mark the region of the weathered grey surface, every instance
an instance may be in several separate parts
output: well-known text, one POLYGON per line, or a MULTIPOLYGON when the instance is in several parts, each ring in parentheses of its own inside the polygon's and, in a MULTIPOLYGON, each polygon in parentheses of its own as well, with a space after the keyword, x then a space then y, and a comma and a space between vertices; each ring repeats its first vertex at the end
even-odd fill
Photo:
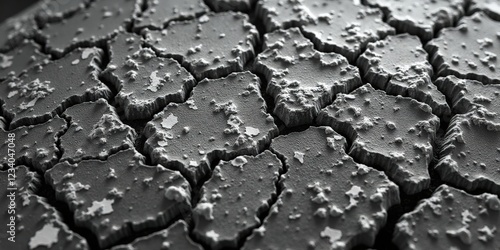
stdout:
POLYGON ((469 14, 477 12, 482 11, 488 15, 488 16, 497 21, 500 21, 500 1, 498 0, 471 0, 470 6, 469 9, 469 14))
POLYGON ((42 0, 37 3, 38 6, 35 17, 40 25, 45 26, 51 22, 58 22, 63 20, 69 18, 78 12, 84 12, 86 7, 88 7, 89 3, 95 0, 42 0))
POLYGON ((134 21, 134 30, 139 31, 146 28, 151 29, 162 29, 171 22, 174 21, 193 19, 209 11, 203 0, 145 0, 148 9, 140 14, 142 15, 134 21))
POLYGON ((48 63, 48 56, 39 52, 40 48, 36 43, 26 40, 16 47, 16 48, 4 53, 0 53, 0 80, 3 80, 10 76, 17 76, 23 73, 27 72, 28 69, 38 64, 44 64, 48 63))
POLYGON ((243 66, 254 57, 254 47, 259 39, 258 32, 254 26, 248 22, 248 16, 240 13, 225 12, 223 13, 211 13, 202 16, 195 21, 173 22, 164 31, 153 31, 148 34, 148 44, 156 51, 163 56, 176 58, 199 80, 206 78, 219 78, 227 75, 233 72, 243 70, 243 66))
POLYGON ((499 61, 497 57, 500 52, 500 41, 499 37, 500 27, 499 23, 491 19, 482 12, 478 12, 470 16, 462 18, 459 22, 457 27, 443 29, 437 38, 430 41, 425 47, 431 56, 430 61, 437 70, 437 74, 441 76, 454 75, 460 78, 466 78, 480 81, 485 84, 500 84, 500 78, 499 61))
POLYGON ((195 236, 213 249, 237 248, 239 243, 255 228, 259 226, 261 222, 258 216, 262 216, 264 211, 268 211, 272 200, 277 194, 276 186, 282 166, 280 160, 269 151, 265 152, 254 157, 246 156, 240 156, 230 161, 224 161, 215 167, 211 177, 203 186, 201 200, 193 211, 193 215, 195 226, 193 232, 195 236))
POLYGON ((289 127, 313 123, 319 111, 332 102, 337 93, 347 93, 360 86, 361 82, 357 68, 349 64, 345 57, 335 53, 324 53, 314 50, 312 43, 304 37, 296 27, 286 30, 279 30, 265 35, 264 51, 258 56, 254 66, 255 71, 264 76, 268 82, 266 92, 274 98, 275 107, 273 112, 289 127))
POLYGON ((207 0, 206 2, 210 7, 212 9, 217 12, 230 11, 251 12, 254 5, 254 4, 258 2, 258 0, 207 0))
POLYGON ((140 231, 149 228, 155 228, 166 225, 178 215, 189 210, 191 197, 189 184, 179 173, 165 169, 160 166, 148 166, 144 164, 144 157, 131 148, 111 156, 106 161, 90 160, 73 165, 66 162, 56 165, 45 174, 46 181, 55 189, 57 199, 67 203, 74 214, 74 218, 76 225, 90 229, 97 237, 99 246, 103 248, 108 247, 140 231))
POLYGON ((500 234, 498 230, 500 223, 500 200, 495 196, 490 194, 474 195, 468 194, 465 192, 442 184, 435 192, 433 196, 420 202, 418 206, 411 212, 406 214, 401 218, 396 226, 394 236, 394 242, 401 250, 420 249, 475 249, 479 250, 494 249, 498 248, 500 241, 500 234))
POLYGON ((350 94, 339 94, 334 103, 326 108, 318 115, 317 124, 330 126, 344 135, 349 136, 353 142, 349 153, 360 162, 369 166, 375 166, 384 170, 400 187, 406 194, 415 194, 429 187, 430 181, 428 170, 433 154, 433 146, 436 133, 440 123, 439 118, 432 114, 429 106, 410 98, 390 96, 379 90, 375 90, 368 84, 359 88, 350 94))
POLYGON ((409 96, 419 101, 427 103, 432 109, 434 114, 441 117, 446 116, 450 116, 451 112, 445 97, 432 82, 433 68, 427 60, 428 55, 422 47, 422 45, 418 37, 406 34, 394 36, 388 36, 386 39, 369 44, 367 50, 358 58, 357 63, 358 66, 364 74, 366 80, 378 88, 385 90, 386 93, 393 95, 409 96))
POLYGON ((145 143, 145 150, 150 156, 153 162, 183 172, 184 176, 188 176, 194 184, 210 171, 210 163, 215 159, 230 159, 242 154, 257 154, 263 151, 265 147, 278 132, 277 128, 271 115, 267 114, 265 103, 259 91, 260 79, 247 71, 242 73, 234 73, 225 78, 214 80, 205 80, 199 83, 186 103, 169 105, 150 122, 146 126, 144 133, 147 139, 145 143))
POLYGON ((288 171, 282 178, 282 192, 262 226, 256 229, 244 245, 243 249, 350 249, 358 245, 371 246, 379 229, 385 224, 388 208, 395 204, 399 203, 399 196, 398 187, 387 178, 383 173, 357 163, 345 153, 346 140, 330 128, 322 127, 312 127, 303 132, 296 132, 273 140, 272 150, 283 156, 288 171))

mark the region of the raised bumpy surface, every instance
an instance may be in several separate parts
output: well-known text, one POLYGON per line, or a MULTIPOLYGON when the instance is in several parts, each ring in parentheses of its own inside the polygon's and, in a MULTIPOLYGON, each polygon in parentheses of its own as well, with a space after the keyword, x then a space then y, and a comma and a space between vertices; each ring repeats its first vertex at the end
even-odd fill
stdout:
POLYGON ((374 249, 381 250, 412 249, 500 249, 500 64, 500 0, 492 0, 180 0, 42 0, 0 24, 0 196, 0 249, 152 250, 157 249, 233 250, 374 249))

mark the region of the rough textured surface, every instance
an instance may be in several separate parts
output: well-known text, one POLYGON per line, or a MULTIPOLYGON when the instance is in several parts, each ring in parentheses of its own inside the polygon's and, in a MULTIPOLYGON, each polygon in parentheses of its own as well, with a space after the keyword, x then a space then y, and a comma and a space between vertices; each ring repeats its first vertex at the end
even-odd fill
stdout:
POLYGON ((240 156, 230 161, 225 161, 216 166, 211 177, 203 186, 202 192, 203 196, 193 212, 195 226, 193 231, 194 235, 213 249, 237 248, 239 243, 255 228, 260 225, 259 216, 269 209, 272 199, 277 196, 276 185, 281 167, 281 161, 268 150, 256 157, 240 156))
POLYGON ((434 114, 441 116, 449 116, 451 112, 445 97, 432 82, 433 71, 432 66, 427 60, 427 55, 418 37, 406 34, 394 36, 388 36, 386 39, 369 44, 367 50, 357 59, 357 64, 365 75, 365 79, 377 88, 384 89, 386 93, 394 95, 409 96, 419 101, 427 103, 432 109, 434 114))
POLYGON ((137 239, 133 242, 129 244, 113 247, 112 250, 131 250, 164 249, 171 249, 194 250, 202 250, 203 248, 199 245, 195 243, 189 238, 188 231, 188 225, 183 221, 178 221, 168 228, 159 232, 143 237, 137 239))
POLYGON ((283 156, 288 171, 282 178, 281 184, 283 191, 262 226, 255 230, 242 248, 247 249, 350 249, 357 245, 371 246, 374 242, 377 231, 384 225, 387 218, 387 209, 393 205, 399 203, 399 196, 398 187, 387 178, 383 173, 354 162, 345 152, 346 140, 330 128, 310 128, 303 132, 297 132, 275 139, 272 144, 272 150, 283 156))
POLYGON ((44 26, 48 24, 46 23, 58 22, 71 17, 76 13, 84 10, 89 4, 92 0, 42 0, 37 3, 38 7, 37 8, 36 18, 41 25, 44 26))
POLYGON ((426 0, 422 1, 402 0, 367 0, 368 4, 381 8, 387 16, 387 22, 398 30, 398 32, 406 32, 410 34, 417 35, 426 42, 434 37, 436 32, 444 27, 453 26, 464 14, 464 8, 466 4, 467 0, 426 0))
POLYGON ((500 130, 494 130, 480 119, 477 119, 473 113, 462 115, 458 115, 453 118, 445 136, 443 145, 440 154, 441 158, 437 164, 436 169, 443 180, 448 182, 453 185, 469 191, 473 191, 477 189, 486 190, 492 193, 500 194, 500 170, 498 166, 500 161, 500 130))
POLYGON ((437 70, 437 74, 441 76, 454 75, 461 78, 466 78, 480 81, 486 84, 500 84, 500 78, 499 61, 497 58, 499 51, 500 41, 499 37, 500 27, 497 22, 493 21, 483 13, 479 12, 469 17, 465 17, 460 20, 457 27, 443 29, 437 38, 430 41, 425 47, 431 56, 430 61, 437 70))
POLYGON ((179 170, 189 177, 191 182, 196 182, 210 171, 210 163, 215 159, 226 159, 235 157, 242 154, 256 154, 264 149, 265 145, 278 133, 274 120, 266 111, 265 103, 259 92, 260 80, 254 75, 248 72, 234 73, 225 78, 214 80, 205 80, 199 83, 186 103, 180 104, 170 104, 150 122, 146 126, 144 133, 147 139, 145 143, 145 150, 151 157, 154 164, 159 163, 169 168, 179 170))
POLYGON ((319 111, 327 105, 331 103, 337 93, 347 93, 361 85, 358 69, 350 65, 344 57, 335 53, 323 53, 314 50, 313 44, 303 36, 297 28, 286 30, 278 30, 265 36, 264 50, 258 57, 255 63, 255 71, 264 76, 268 82, 266 92, 274 98, 275 105, 274 113, 289 127, 307 124, 312 124, 319 111))
POLYGON ((163 31, 155 31, 148 34, 148 43, 156 51, 163 56, 176 58, 179 61, 199 80, 206 78, 217 78, 225 76, 234 71, 241 71, 246 63, 254 57, 254 47, 258 40, 258 32, 254 26, 248 22, 248 18, 245 14, 227 12, 216 14, 212 13, 202 16, 195 21, 173 22, 163 31))
POLYGON ((394 236, 394 242, 401 250, 420 249, 475 249, 482 250, 499 248, 500 240, 500 234, 498 230, 500 223, 500 200, 496 196, 489 194, 485 194, 473 196, 454 188, 442 185, 435 192, 432 197, 424 200, 411 212, 404 215, 396 226, 394 236))
POLYGON ((8 19, 2 23, 0 23, 0 34, 2 34, 0 37, 0 52, 5 52, 11 49, 23 41, 24 39, 33 37, 33 35, 36 29, 36 23, 34 18, 35 12, 33 8, 30 8, 8 19))
POLYGON ((79 226, 88 228, 97 236, 100 247, 105 248, 141 230, 167 225, 170 221, 181 213, 190 209, 190 188, 188 182, 178 173, 158 166, 154 167, 144 165, 144 157, 132 149, 128 149, 111 156, 105 161, 90 160, 81 162, 75 166, 66 162, 56 165, 45 174, 46 181, 55 189, 57 199, 66 202, 74 215, 75 223, 79 226))
POLYGON ((483 11, 484 12, 493 19, 499 21, 500 21, 500 1, 498 0, 472 0, 470 4, 469 10, 469 14, 474 13, 479 11, 483 11))
POLYGON ((18 78, 12 77, 0 83, 0 102, 2 103, 3 115, 11 121, 10 126, 11 129, 23 125, 29 125, 44 122, 48 120, 68 107, 75 104, 109 97, 112 93, 104 84, 96 78, 100 70, 98 66, 102 57, 102 51, 95 48, 88 48, 86 49, 78 49, 61 59, 42 66, 31 68, 23 75, 18 78))
POLYGON ((60 161, 66 161, 75 162, 88 159, 99 159, 104 160, 110 155, 122 150, 133 147, 136 136, 136 132, 130 127, 122 123, 113 107, 108 104, 104 99, 100 99, 96 102, 89 102, 73 106, 67 109, 62 115, 71 122, 69 128, 61 138, 60 144, 64 152, 60 161))
POLYGON ((0 157, 0 165, 7 165, 9 157, 8 151, 9 147, 8 144, 12 142, 16 145, 14 149, 16 162, 32 166, 38 171, 43 172, 58 162, 58 155, 60 151, 56 145, 56 143, 61 134, 66 130, 67 124, 64 119, 57 117, 42 124, 31 126, 23 126, 11 131, 5 131, 4 129, 0 129, 0 157), (15 140, 9 140, 9 133, 15 133, 15 140))
POLYGON ((452 105, 452 108, 455 113, 463 114, 469 112, 473 112, 476 120, 481 120, 485 123, 492 129, 500 131, 500 85, 484 85, 480 82, 473 80, 458 79, 457 77, 453 76, 447 76, 449 77, 437 79, 435 83, 442 92, 449 98, 452 105))
POLYGON ((208 12, 208 7, 205 5, 203 0, 146 0, 148 9, 140 15, 142 16, 136 20, 134 24, 134 30, 139 31, 145 28, 152 29, 162 29, 171 22, 181 20, 192 19, 199 16, 204 13, 208 12))
POLYGON ((0 200, 0 204, 5 210, 0 218, 0 224, 5 225, 5 229, 0 234, 0 243, 3 249, 27 250, 32 249, 71 249, 84 250, 88 249, 87 242, 80 236, 71 231, 62 221, 60 214, 56 210, 48 204, 47 200, 34 194, 39 185, 39 178, 34 172, 30 172, 25 166, 20 166, 16 168, 14 184, 9 182, 13 177, 13 171, 0 171, 0 184, 2 188, 0 193, 4 198, 0 200), (15 230, 14 244, 8 239, 13 236, 6 230, 10 230, 9 222, 15 230), (12 215, 15 219, 12 223, 11 219, 12 215), (16 190, 10 190, 7 188, 16 188, 16 190), (8 211, 15 210, 15 214, 8 211), (16 204, 11 207, 11 204, 16 204))
POLYGON ((228 11, 232 11, 249 12, 251 11, 254 4, 258 2, 258 0, 206 0, 207 4, 211 7, 210 8, 217 12, 228 11))
POLYGON ((317 123, 323 125, 328 125, 348 137, 353 142, 349 153, 360 162, 370 166, 377 166, 384 170, 400 187, 406 194, 415 194, 429 187, 430 181, 428 170, 429 164, 433 155, 433 146, 435 135, 440 123, 439 118, 432 114, 429 106, 409 98, 390 96, 379 90, 375 90, 369 85, 364 85, 350 94, 339 94, 334 103, 323 110, 318 116, 317 123))
POLYGON ((107 68, 103 73, 104 78, 113 84, 115 89, 119 91, 115 98, 117 105, 124 109, 125 116, 128 120, 143 119, 151 118, 155 114, 159 112, 170 102, 183 102, 196 84, 194 77, 182 67, 174 59, 156 57, 155 52, 148 48, 140 48, 141 40, 139 36, 122 34, 118 36, 109 43, 109 47, 111 52, 111 60, 107 68))
POLYGON ((77 47, 83 46, 87 47, 91 46, 95 46, 114 36, 128 27, 134 18, 140 11, 139 0, 100 0, 92 3, 91 7, 82 12, 78 12, 70 18, 60 22, 52 23, 45 28, 37 35, 39 39, 47 43, 46 50, 58 57, 62 56, 77 47))
POLYGON ((28 40, 26 40, 14 49, 8 52, 4 53, 0 53, 0 80, 6 79, 9 76, 17 76, 25 72, 30 68, 38 64, 47 63, 49 57, 39 52, 40 49, 38 45, 28 40))

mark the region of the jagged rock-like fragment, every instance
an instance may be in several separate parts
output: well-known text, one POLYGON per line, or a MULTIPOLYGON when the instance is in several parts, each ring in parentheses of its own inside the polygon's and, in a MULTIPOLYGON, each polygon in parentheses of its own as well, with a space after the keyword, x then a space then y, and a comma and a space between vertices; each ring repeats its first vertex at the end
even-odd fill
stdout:
POLYGON ((470 4, 469 10, 469 14, 470 14, 481 11, 485 12, 489 17, 497 21, 500 21, 500 1, 498 0, 472 0, 470 4))
POLYGON ((131 250, 154 249, 171 249, 194 250, 203 250, 202 246, 199 245, 193 242, 189 237, 188 225, 183 221, 178 221, 168 228, 159 232, 151 234, 147 236, 136 239, 131 244, 114 247, 110 250, 131 250))
POLYGON ((168 22, 181 20, 192 19, 208 11, 208 7, 204 4, 203 0, 147 0, 148 9, 142 13, 141 17, 136 20, 134 24, 134 29, 139 31, 145 28, 154 29, 163 29, 168 22))
POLYGON ((261 224, 259 218, 263 211, 268 211, 271 199, 277 196, 276 185, 281 167, 281 161, 268 150, 256 157, 240 156, 230 161, 225 161, 216 166, 211 178, 202 187, 203 196, 193 212, 195 226, 193 231, 194 235, 213 249, 237 248, 239 242, 255 228, 261 224))
POLYGON ((34 172, 30 172, 27 168, 23 166, 15 167, 15 173, 12 171, 0 171, 0 184, 2 187, 0 193, 4 197, 0 200, 0 204, 5 210, 0 218, 0 222, 5 228, 0 235, 0 243, 3 249, 29 250, 34 249, 52 249, 57 250, 70 249, 85 250, 89 248, 85 239, 71 231, 62 221, 61 215, 52 207, 48 203, 45 198, 37 196, 33 192, 37 190, 39 185, 39 178, 34 172))
POLYGON ((131 148, 111 156, 105 161, 91 160, 83 161, 74 166, 66 162, 58 164, 45 173, 46 181, 55 189, 57 199, 66 202, 73 213, 76 225, 90 229, 96 235, 100 247, 105 248, 142 230, 164 226, 171 222, 176 216, 190 209, 190 188, 188 183, 179 173, 165 169, 160 166, 153 167, 144 164, 144 157, 131 148))
POLYGON ((0 101, 3 106, 4 116, 11 120, 10 128, 12 129, 19 126, 40 123, 48 120, 68 107, 75 104, 87 101, 92 101, 102 98, 107 98, 111 95, 111 91, 101 82, 97 79, 97 75, 101 72, 98 66, 102 58, 102 51, 96 48, 87 48, 85 49, 78 49, 63 58, 56 61, 52 61, 45 65, 40 65, 29 69, 26 74, 19 77, 11 77, 0 84, 0 101))
POLYGON ((431 113, 431 109, 428 105, 406 97, 394 96, 387 95, 382 91, 374 89, 368 84, 361 87, 350 94, 339 94, 333 104, 322 110, 317 119, 317 124, 328 125, 343 134, 350 137, 353 142, 349 154, 356 158, 360 162, 369 166, 377 166, 384 170, 402 189, 406 194, 415 194, 429 187, 430 179, 428 167, 433 155, 433 145, 436 133, 440 123, 439 118, 431 113))
POLYGON ((226 11, 232 11, 249 12, 252 10, 252 6, 259 0, 206 0, 207 4, 215 11, 219 12, 226 11))
POLYGON ((443 78, 439 78, 434 82, 437 86, 451 101, 453 111, 456 113, 463 114, 471 111, 476 120, 481 120, 489 125, 490 128, 500 131, 500 85, 483 85, 481 82, 473 80, 460 79, 454 76, 450 76, 443 78))
POLYGON ((46 49, 51 53, 59 57, 72 50, 77 47, 84 46, 95 46, 116 35, 121 31, 124 31, 132 21, 131 21, 140 11, 139 0, 101 0, 92 2, 90 7, 61 22, 52 23, 46 27, 43 31, 38 34, 39 38, 45 40, 46 44, 46 49))
POLYGON ((125 117, 130 120, 137 119, 146 119, 161 111, 169 102, 182 102, 186 100, 188 94, 196 84, 194 77, 177 63, 174 59, 156 57, 155 53, 149 48, 141 48, 140 45, 141 40, 138 36, 121 34, 117 36, 109 45, 111 53, 111 61, 103 75, 109 82, 113 83, 115 88, 119 91, 115 98, 118 105, 124 109, 125 117))
POLYGON ((408 0, 367 0, 368 4, 374 6, 381 8, 386 14, 388 23, 400 32, 410 33, 418 36, 425 41, 432 39, 435 35, 436 32, 445 27, 452 26, 464 15, 464 10, 467 0, 441 0, 437 1, 433 0, 416 1, 408 0))
POLYGON ((500 40, 499 36, 500 26, 498 22, 492 20, 483 13, 479 12, 470 16, 462 18, 459 22, 457 27, 443 29, 440 33, 439 37, 426 44, 425 48, 431 56, 430 60, 440 76, 454 75, 461 78, 466 78, 480 81, 485 84, 500 84, 500 72, 499 68, 500 64, 497 58, 499 53, 500 40))
POLYGON ((273 112, 288 126, 295 126, 313 123, 316 116, 321 109, 330 104, 337 93, 347 93, 360 86, 361 82, 357 68, 349 64, 345 57, 335 53, 324 53, 313 50, 313 44, 304 37, 296 27, 288 30, 279 30, 266 35, 264 45, 266 50, 258 56, 255 65, 255 70, 264 75, 268 83, 266 92, 274 98, 276 105, 273 112))
POLYGON ((26 164, 32 166, 38 170, 43 172, 57 163, 59 150, 56 145, 58 138, 67 128, 67 124, 64 119, 57 117, 45 123, 32 126, 23 126, 11 131, 6 131, 0 128, 0 153, 1 151, 0 165, 7 165, 9 157, 9 148, 14 150, 14 158, 17 163, 26 164), (15 137, 9 137, 9 133, 15 134, 15 137), (9 143, 13 143, 15 147, 9 147, 9 143))
POLYGON ((46 55, 39 52, 39 46, 32 42, 25 40, 21 45, 10 51, 5 53, 0 53, 0 80, 6 79, 9 76, 16 76, 26 71, 30 68, 38 64, 42 63, 46 63, 46 60, 50 58, 46 55))
POLYGON ((435 192, 432 197, 423 200, 419 204, 413 211, 406 214, 401 218, 396 226, 393 241, 401 250, 420 249, 475 249, 480 250, 497 249, 500 244, 500 200, 495 196, 490 194, 474 195, 470 195, 465 192, 442 184, 435 192))
POLYGON ((452 120, 444 139, 444 144, 440 153, 441 158, 436 166, 436 169, 443 180, 454 185, 465 189, 471 191, 478 189, 486 190, 492 193, 500 194, 500 170, 499 166, 500 158, 500 130, 496 130, 482 120, 475 117, 474 112, 462 115, 456 115, 452 120))
POLYGON ((321 127, 311 128, 303 132, 297 132, 274 139, 271 148, 284 157, 288 170, 282 178, 283 191, 280 195, 277 202, 272 206, 271 211, 261 227, 255 229, 243 248, 249 249, 350 249, 358 245, 370 246, 374 243, 375 237, 380 228, 384 226, 387 218, 387 210, 393 205, 399 203, 399 194, 398 187, 387 178, 383 173, 361 164, 357 164, 345 152, 346 140, 330 128, 321 127))
POLYGON ((419 39, 415 36, 404 34, 403 35, 389 36, 386 39, 369 44, 367 50, 357 59, 357 64, 362 70, 365 75, 365 79, 374 85, 392 95, 399 95, 411 97, 419 101, 427 103, 433 109, 433 113, 439 116, 452 114, 445 97, 432 82, 433 67, 427 60, 427 54, 423 48, 419 39))
POLYGON ((63 114, 66 119, 70 120, 70 124, 69 128, 61 138, 61 147, 64 151, 61 160, 62 161, 68 160, 72 162, 76 162, 87 159, 99 159, 103 160, 115 152, 133 147, 137 135, 135 131, 130 127, 122 123, 113 107, 108 104, 103 98, 95 102, 89 102, 76 105, 67 109, 63 114))
POLYGON ((394 29, 382 21, 382 13, 377 9, 368 8, 350 1, 335 0, 303 1, 262 0, 257 3, 257 14, 263 21, 267 31, 295 26, 300 26, 307 37, 310 38, 319 50, 325 52, 333 52, 340 53, 352 62, 369 42, 377 40, 394 33, 394 29))
POLYGON ((254 47, 258 40, 258 32, 254 26, 248 22, 248 17, 244 14, 228 12, 222 13, 212 13, 202 16, 195 21, 173 22, 163 31, 153 31, 148 34, 148 43, 156 51, 163 56, 176 58, 199 80, 206 78, 219 78, 235 71, 241 71, 246 63, 254 57, 254 47))
POLYGON ((221 159, 233 158, 241 154, 256 154, 262 150, 278 132, 272 116, 266 113, 266 105, 259 91, 260 81, 258 77, 248 72, 234 73, 225 78, 213 80, 204 80, 199 83, 186 103, 169 105, 150 122, 145 126, 144 135, 148 138, 145 144, 145 150, 151 157, 154 164, 159 163, 169 168, 179 170, 190 177, 190 181, 195 183, 210 171, 210 162, 216 158, 221 159))

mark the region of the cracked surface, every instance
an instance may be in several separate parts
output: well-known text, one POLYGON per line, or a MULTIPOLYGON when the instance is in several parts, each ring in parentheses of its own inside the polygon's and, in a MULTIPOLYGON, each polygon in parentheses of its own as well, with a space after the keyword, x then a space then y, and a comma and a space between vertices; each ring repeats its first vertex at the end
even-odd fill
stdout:
POLYGON ((174 21, 192 19, 204 13, 208 12, 208 7, 205 5, 203 0, 167 0, 169 1, 161 0, 146 0, 147 5, 148 7, 146 11, 142 13, 141 17, 136 20, 134 24, 134 29, 138 31, 145 28, 154 29, 163 29, 169 22, 174 21))
POLYGON ((176 216, 189 210, 191 197, 189 184, 179 173, 156 166, 148 166, 144 164, 144 157, 131 148, 111 156, 106 161, 90 160, 81 162, 75 165, 64 162, 55 166, 45 174, 46 181, 55 189, 57 199, 66 202, 73 213, 76 225, 90 229, 97 237, 99 246, 103 248, 111 245, 142 230, 164 226, 173 220, 176 216), (148 198, 147 202, 142 198, 148 198))
POLYGON ((231 161, 224 161, 215 167, 211 178, 203 186, 201 200, 193 211, 193 215, 195 226, 193 232, 195 236, 213 249, 237 248, 240 241, 244 239, 245 235, 250 233, 253 228, 260 226, 260 221, 259 217, 263 212, 268 210, 272 199, 277 196, 276 185, 282 165, 278 158, 268 150, 256 157, 240 156, 231 161))
POLYGON ((111 60, 103 74, 106 79, 113 84, 115 89, 119 91, 115 98, 118 105, 124 109, 125 116, 128 120, 145 119, 150 118, 155 114, 161 111, 168 103, 175 102, 182 102, 186 100, 187 96, 196 84, 194 77, 182 67, 174 59, 156 57, 154 51, 148 48, 140 48, 141 38, 134 35, 119 35, 108 44, 111 52, 111 60))
POLYGON ((326 108, 318 115, 317 124, 328 125, 354 141, 348 153, 359 161, 369 166, 377 166, 384 170, 400 187, 406 194, 415 194, 429 187, 430 181, 428 169, 433 153, 433 145, 437 129, 440 123, 439 118, 432 114, 429 106, 409 98, 390 96, 381 91, 373 89, 370 85, 364 85, 350 94, 339 94, 334 103, 326 108))
POLYGON ((62 56, 77 47, 83 46, 87 47, 91 46, 95 46, 125 30, 132 20, 140 11, 139 0, 100 0, 92 3, 90 7, 83 12, 78 12, 70 18, 60 22, 52 23, 37 35, 46 42, 46 50, 58 57, 62 56))
POLYGON ((477 12, 482 11, 495 20, 500 21, 500 1, 498 0, 472 0, 470 4, 469 10, 469 14, 477 12))
POLYGON ((396 226, 394 236, 394 242, 399 248, 404 250, 415 249, 492 249, 497 247, 500 243, 499 232, 497 227, 500 225, 500 200, 495 196, 490 194, 472 195, 448 186, 442 184, 429 199, 424 199, 411 213, 404 214, 396 226))
POLYGON ((234 73, 225 78, 214 80, 205 80, 199 83, 186 103, 180 104, 170 104, 150 122, 146 126, 144 133, 147 139, 145 143, 145 150, 150 156, 154 164, 159 163, 169 168, 179 170, 193 182, 195 183, 210 171, 211 160, 232 158, 242 154, 256 154, 263 151, 264 147, 278 132, 274 120, 266 111, 265 103, 259 92, 260 80, 254 75, 248 72, 234 73))
POLYGON ((39 52, 40 50, 39 46, 36 44, 27 40, 26 40, 20 45, 11 51, 4 53, 0 53, 0 79, 5 79, 9 76, 11 77, 20 75, 22 73, 27 72, 28 69, 38 64, 46 64, 49 57, 39 52))
POLYGON ((77 1, 71 0, 42 0, 37 3, 38 6, 36 16, 37 20, 44 26, 48 23, 61 21, 72 16, 76 13, 84 10, 89 4, 92 0, 81 0, 77 1))
POLYGON ((24 39, 33 37, 33 35, 36 29, 36 23, 34 17, 34 9, 30 8, 6 20, 0 24, 0 34, 2 34, 0 37, 0 52, 6 52, 8 51, 23 41, 24 39))
POLYGON ((319 111, 331 102, 337 93, 347 93, 361 85, 358 69, 350 65, 344 56, 334 53, 323 53, 314 50, 313 44, 304 37, 296 27, 288 30, 278 30, 265 36, 264 50, 257 58, 255 65, 255 71, 264 76, 268 82, 266 92, 273 97, 276 104, 273 112, 289 127, 307 124, 312 124, 319 111))
POLYGON ((466 78, 480 81, 486 84, 500 84, 500 75, 499 64, 497 59, 500 43, 500 39, 499 35, 500 29, 498 23, 494 21, 481 12, 477 12, 471 16, 462 18, 459 22, 457 27, 443 29, 437 38, 430 41, 425 47, 431 56, 430 61, 437 70, 437 74, 441 76, 454 75, 460 78, 466 78))
POLYGON ((135 140, 137 136, 135 131, 130 127, 122 123, 113 107, 108 104, 105 99, 100 99, 96 102, 89 102, 76 105, 67 109, 62 115, 71 122, 65 134, 61 136, 60 144, 63 151, 61 161, 77 162, 87 159, 99 159, 104 160, 110 155, 122 150, 133 147, 135 140))
POLYGON ((427 103, 432 109, 435 114, 439 116, 449 116, 451 112, 445 97, 432 82, 433 68, 427 60, 427 54, 417 36, 405 34, 394 36, 388 36, 386 39, 369 44, 367 50, 357 59, 357 65, 365 73, 365 79, 378 88, 385 90, 386 93, 394 95, 409 96, 419 101, 427 103))
POLYGON ((447 131, 440 154, 441 158, 437 164, 436 169, 443 180, 458 187, 471 191, 482 189, 492 193, 500 194, 500 168, 497 166, 500 161, 500 130, 494 130, 480 119, 476 118, 474 113, 470 113, 463 115, 458 115, 453 118, 447 131))
POLYGON ((417 35, 423 40, 427 41, 434 38, 436 32, 445 27, 452 26, 458 19, 464 15, 464 8, 466 4, 466 0, 439 0, 441 1, 428 0, 415 2, 410 0, 367 0, 368 4, 381 8, 386 13, 387 19, 387 23, 396 28, 400 32, 406 32, 410 34, 417 35))
POLYGON ((243 66, 254 57, 254 47, 258 40, 258 32, 254 26, 248 22, 248 16, 244 14, 229 12, 222 13, 210 13, 199 18, 195 21, 174 22, 162 31, 153 31, 148 34, 148 44, 161 55, 167 57, 172 57, 178 60, 199 80, 206 78, 220 78, 232 72, 243 70, 243 66))
POLYGON ((43 122, 48 120, 69 106, 86 101, 92 101, 101 98, 106 98, 111 95, 111 91, 101 82, 97 79, 97 75, 100 71, 98 66, 102 57, 102 51, 95 48, 89 48, 85 49, 78 49, 59 60, 50 62, 50 63, 29 69, 26 74, 19 77, 11 77, 0 84, 0 99, 5 116, 11 120, 10 129, 23 125, 29 125, 43 122))
POLYGON ((232 11, 249 12, 252 10, 252 6, 255 6, 253 5, 259 1, 257 0, 206 0, 207 4, 211 7, 210 8, 217 12, 228 11, 232 11))
POLYGON ((24 166, 17 166, 15 172, 16 178, 12 177, 13 171, 0 171, 0 184, 4 187, 17 187, 14 196, 11 195, 11 191, 6 188, 2 188, 1 195, 5 198, 0 201, 0 205, 6 208, 13 203, 15 208, 9 208, 9 210, 15 211, 15 214, 5 211, 0 218, 0 222, 4 225, 11 223, 10 216, 16 217, 13 226, 14 238, 7 230, 10 230, 10 226, 6 231, 1 233, 0 242, 1 245, 10 249, 28 250, 29 249, 73 249, 84 250, 88 249, 87 242, 80 236, 74 233, 62 222, 61 215, 53 207, 49 205, 46 199, 36 195, 34 193, 39 187, 40 182, 39 178, 35 173, 30 171, 24 166), (15 179, 13 185, 7 181, 11 179, 15 179), (14 239, 16 243, 11 242, 10 239, 14 239), (9 197, 15 197, 14 201, 9 197))
POLYGON ((282 179, 281 183, 283 191, 262 226, 254 230, 252 235, 244 245, 243 249, 349 249, 358 245, 372 246, 377 232, 385 223, 388 208, 399 203, 399 196, 398 187, 387 178, 383 173, 363 165, 355 163, 345 152, 346 140, 330 128, 322 127, 317 128, 313 127, 303 132, 297 132, 274 139, 271 148, 284 158, 287 170, 282 179))

